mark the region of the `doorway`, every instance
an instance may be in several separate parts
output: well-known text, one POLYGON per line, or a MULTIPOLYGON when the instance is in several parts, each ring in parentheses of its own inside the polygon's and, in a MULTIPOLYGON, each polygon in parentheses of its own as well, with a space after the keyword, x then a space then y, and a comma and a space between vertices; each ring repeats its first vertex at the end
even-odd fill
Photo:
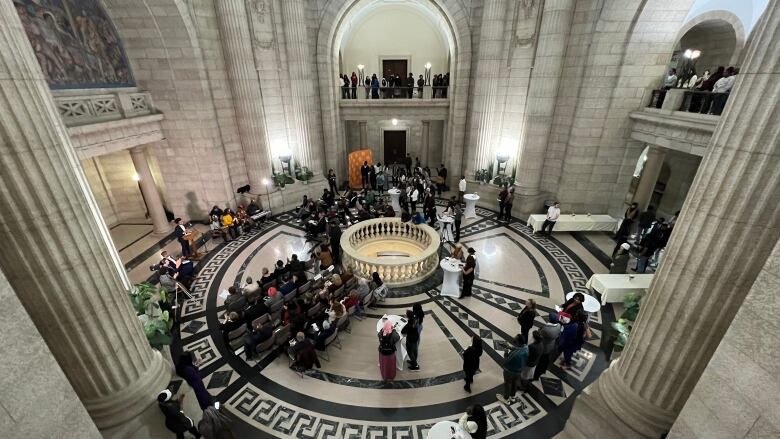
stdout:
POLYGON ((382 73, 385 78, 388 78, 390 74, 394 75, 398 75, 402 80, 407 77, 407 66, 408 61, 404 59, 383 59, 382 62, 382 73))
POLYGON ((384 161, 387 166, 394 163, 402 163, 406 155, 406 131, 402 130, 387 131, 387 130, 383 132, 384 138, 384 161))

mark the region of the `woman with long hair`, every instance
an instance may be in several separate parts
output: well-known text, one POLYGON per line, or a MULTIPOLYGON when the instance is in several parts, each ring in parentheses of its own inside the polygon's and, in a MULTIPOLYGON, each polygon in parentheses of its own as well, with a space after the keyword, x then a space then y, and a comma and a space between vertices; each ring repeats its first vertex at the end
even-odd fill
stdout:
POLYGON ((476 335, 472 337, 472 343, 463 353, 463 365, 464 379, 466 383, 463 389, 470 393, 471 393, 471 384, 473 381, 473 376, 479 368, 480 358, 483 352, 482 341, 480 337, 476 335))

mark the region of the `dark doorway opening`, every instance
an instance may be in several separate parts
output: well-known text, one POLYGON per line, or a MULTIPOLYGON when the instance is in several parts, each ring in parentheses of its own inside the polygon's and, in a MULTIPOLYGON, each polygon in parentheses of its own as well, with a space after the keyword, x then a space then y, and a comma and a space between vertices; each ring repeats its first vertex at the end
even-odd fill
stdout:
POLYGON ((386 165, 397 163, 402 163, 406 155, 406 131, 384 131, 384 161, 386 165))
POLYGON ((408 76, 407 69, 407 60, 397 60, 387 59, 382 61, 382 73, 385 78, 389 78, 390 75, 398 75, 402 80, 408 76))

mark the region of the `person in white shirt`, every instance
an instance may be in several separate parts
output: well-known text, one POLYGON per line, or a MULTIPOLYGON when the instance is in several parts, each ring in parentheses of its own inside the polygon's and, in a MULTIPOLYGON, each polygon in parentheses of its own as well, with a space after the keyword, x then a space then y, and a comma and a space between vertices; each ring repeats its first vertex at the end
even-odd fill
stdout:
POLYGON ((419 196, 419 192, 417 188, 415 187, 412 191, 410 197, 411 209, 411 213, 416 212, 416 206, 419 196))
POLYGON ((543 224, 541 231, 543 234, 545 231, 545 229, 549 228, 548 235, 550 235, 560 215, 559 202, 555 201, 553 205, 549 207, 546 219, 543 224))
POLYGON ((709 114, 718 115, 722 114, 724 108, 728 97, 727 93, 730 93, 736 79, 736 71, 733 67, 729 67, 725 72, 724 76, 717 81, 713 86, 713 93, 717 93, 713 98, 713 103, 709 114))
POLYGON ((465 176, 462 176, 459 182, 458 188, 459 192, 458 198, 458 202, 462 204, 464 200, 463 199, 466 189, 466 181, 465 176))
POLYGON ((667 90, 676 87, 678 79, 677 75, 676 74, 676 69, 671 69, 668 74, 664 80, 664 89, 667 90))

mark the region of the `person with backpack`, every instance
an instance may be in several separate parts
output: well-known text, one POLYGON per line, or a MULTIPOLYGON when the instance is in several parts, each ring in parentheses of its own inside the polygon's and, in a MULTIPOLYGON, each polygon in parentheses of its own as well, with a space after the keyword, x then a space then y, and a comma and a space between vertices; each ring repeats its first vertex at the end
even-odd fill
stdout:
POLYGON ((384 381, 394 380, 396 373, 396 345, 400 338, 399 334, 395 331, 391 320, 385 320, 383 327, 378 333, 379 343, 378 352, 379 350, 379 361, 380 373, 384 381))
POLYGON ((529 353, 526 341, 522 335, 518 334, 515 339, 516 347, 506 355, 503 366, 504 388, 504 393, 496 395, 498 401, 504 404, 510 405, 518 401, 518 398, 514 396, 517 390, 521 385, 521 373, 528 361, 529 353))

